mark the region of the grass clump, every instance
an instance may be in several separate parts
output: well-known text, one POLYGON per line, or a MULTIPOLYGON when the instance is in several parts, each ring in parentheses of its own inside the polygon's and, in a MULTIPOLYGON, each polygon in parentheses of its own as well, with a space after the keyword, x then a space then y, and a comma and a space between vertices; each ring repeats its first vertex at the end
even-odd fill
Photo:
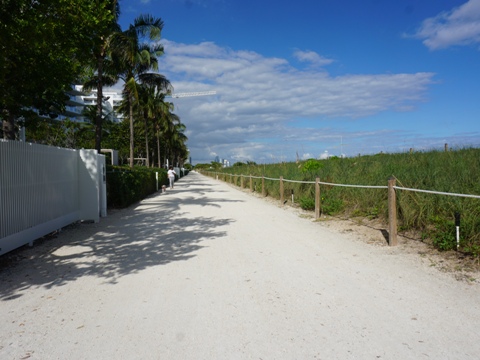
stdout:
POLYGON ((315 201, 313 198, 307 197, 301 197, 299 200, 300 207, 304 210, 310 210, 308 211, 315 210, 315 201))

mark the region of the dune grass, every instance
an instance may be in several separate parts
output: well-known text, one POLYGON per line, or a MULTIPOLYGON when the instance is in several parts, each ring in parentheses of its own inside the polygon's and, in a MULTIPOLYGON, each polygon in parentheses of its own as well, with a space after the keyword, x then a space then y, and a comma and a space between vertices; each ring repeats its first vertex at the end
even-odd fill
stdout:
MULTIPOLYGON (((261 176, 277 179, 281 176, 287 180, 314 182, 317 176, 323 182, 341 184, 386 186, 390 177, 396 177, 396 186, 409 188, 461 194, 480 195, 480 148, 467 148, 450 151, 437 151, 371 155, 352 158, 332 158, 324 160, 310 160, 297 163, 288 163, 236 166, 222 169, 223 176, 219 175, 222 180, 241 186, 241 176, 230 176, 225 174, 261 176)), ((450 250, 456 248, 455 212, 461 214, 460 239, 460 251, 479 257, 480 253, 480 199, 422 193, 397 189, 397 219, 400 233, 411 230, 420 231, 423 240, 432 242, 434 246, 441 250, 450 250)), ((343 214, 353 217, 377 218, 383 221, 388 219, 387 189, 366 189, 321 185, 321 193, 322 213, 333 215, 343 214)), ((284 182, 284 195, 287 200, 293 190, 298 204, 310 211, 314 205, 315 184, 284 182)), ((266 195, 280 199, 279 181, 265 180, 266 195)), ((253 179, 257 191, 261 192, 261 179, 253 179)), ((249 187, 249 180, 244 178, 244 187, 249 187)))

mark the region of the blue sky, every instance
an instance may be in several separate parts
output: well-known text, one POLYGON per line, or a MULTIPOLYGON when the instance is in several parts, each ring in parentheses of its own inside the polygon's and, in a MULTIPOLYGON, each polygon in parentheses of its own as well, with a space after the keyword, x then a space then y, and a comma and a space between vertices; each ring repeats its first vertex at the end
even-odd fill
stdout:
POLYGON ((150 14, 163 20, 165 24, 161 37, 166 53, 160 59, 160 70, 172 83, 176 93, 216 90, 216 95, 172 99, 175 110, 187 127, 188 144, 193 163, 210 162, 216 157, 228 159, 231 163, 250 160, 259 163, 290 161, 300 158, 323 158, 326 154, 350 156, 382 152, 403 152, 413 148, 417 150, 441 149, 447 142, 451 148, 480 145, 480 0, 295 0, 262 1, 258 0, 120 0, 122 28, 126 28, 138 14, 150 14))

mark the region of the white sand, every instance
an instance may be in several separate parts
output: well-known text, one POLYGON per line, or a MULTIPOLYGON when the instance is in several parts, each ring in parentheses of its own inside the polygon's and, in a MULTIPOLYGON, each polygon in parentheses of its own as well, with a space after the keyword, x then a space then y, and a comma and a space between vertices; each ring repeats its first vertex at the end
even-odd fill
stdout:
POLYGON ((419 257, 404 254, 397 248, 374 246, 355 240, 354 234, 341 234, 290 211, 195 173, 191 173, 165 194, 158 194, 129 209, 114 212, 97 224, 84 224, 64 231, 56 238, 16 252, 11 263, 0 266, 0 359, 480 359, 480 285, 457 281, 452 277, 426 265, 419 257))

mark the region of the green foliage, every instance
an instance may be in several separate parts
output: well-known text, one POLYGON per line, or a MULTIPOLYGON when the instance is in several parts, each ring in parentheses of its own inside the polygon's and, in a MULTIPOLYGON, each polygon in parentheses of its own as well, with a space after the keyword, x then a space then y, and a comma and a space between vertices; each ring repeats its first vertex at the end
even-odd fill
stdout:
MULTIPOLYGON (((124 109, 124 114, 128 116, 130 128, 130 167, 133 168, 135 155, 134 140, 134 112, 138 118, 139 110, 134 108, 141 103, 141 99, 139 95, 142 85, 148 85, 164 92, 171 92, 172 88, 170 82, 162 75, 157 72, 158 68, 158 59, 163 53, 163 47, 159 42, 161 32, 163 28, 163 21, 159 18, 155 18, 148 15, 139 15, 129 27, 114 39, 112 57, 117 61, 117 74, 124 81, 123 90, 127 104, 124 109)), ((144 114, 142 120, 148 121, 144 114)), ((141 109, 148 112, 146 108, 141 109)))
POLYGON ((308 160, 302 164, 301 171, 304 173, 316 173, 320 169, 323 167, 323 163, 321 161, 313 159, 310 159, 308 160))
POLYGON ((344 209, 344 205, 342 200, 341 199, 333 198, 327 198, 322 200, 321 205, 321 209, 323 214, 330 215, 335 215, 341 213, 344 209))
MULTIPOLYGON (((123 121, 119 123, 115 123, 111 124, 107 123, 103 127, 107 132, 103 138, 102 143, 102 147, 108 149, 114 149, 119 151, 118 155, 121 160, 122 164, 127 162, 127 159, 129 155, 129 126, 128 121, 123 121)), ((140 138, 138 142, 140 144, 140 138)))
POLYGON ((0 136, 10 139, 18 138, 18 125, 25 125, 28 141, 65 147, 80 148, 106 148, 119 150, 119 159, 124 162, 130 157, 133 166, 134 158, 146 158, 160 167, 161 160, 182 164, 188 155, 186 128, 177 115, 173 114, 173 104, 164 102, 165 94, 172 91, 169 81, 158 73, 158 57, 163 54, 163 48, 159 41, 163 24, 162 20, 148 15, 141 15, 123 32, 118 22, 120 11, 120 1, 116 0, 44 0, 40 1, 20 0, 2 0, 0 10, 0 119, 2 126, 0 136), (43 116, 54 118, 64 111, 71 84, 82 82, 86 91, 97 89, 97 105, 88 111, 89 124, 62 124, 43 119, 30 109, 36 109, 43 116), (125 99, 128 104, 126 111, 127 126, 111 126, 102 110, 102 87, 114 85, 120 78, 124 80, 125 99), (153 94, 141 98, 142 84, 157 90, 155 100, 153 94), (130 119, 130 109, 134 113, 130 119))
MULTIPOLYGON (((351 158, 341 158, 321 160, 311 159, 301 163, 284 163, 220 169, 224 173, 263 176, 277 180, 265 180, 265 191, 268 196, 280 198, 278 178, 282 175, 284 179, 313 182, 313 176, 319 176, 322 182, 338 184, 386 186, 389 178, 393 175, 397 180, 397 186, 402 187, 453 193, 480 195, 480 149, 466 148, 448 152, 437 151, 374 155, 351 158)), ((462 215, 460 249, 464 252, 480 257, 480 203, 480 199, 438 195, 401 190, 397 190, 397 216, 399 229, 406 232, 411 230, 422 232, 440 249, 444 250, 456 247, 455 238, 454 213, 458 211, 462 215)), ((321 209, 323 214, 338 214, 343 212, 347 215, 362 216, 369 218, 376 218, 384 222, 388 221, 387 189, 369 189, 320 185, 321 197, 321 209)), ((302 198, 307 208, 314 197, 316 186, 312 183, 294 183, 284 182, 284 195, 288 195, 293 189, 302 207, 302 198)))
POLYGON ((53 146, 76 149, 85 148, 92 148, 94 143, 94 133, 92 125, 88 123, 81 123, 72 121, 68 119, 62 121, 46 119, 40 119, 36 118, 26 120, 25 125, 27 129, 26 134, 26 141, 36 143, 53 146))
POLYGON ((208 169, 213 169, 212 165, 209 163, 200 163, 198 164, 197 164, 193 167, 197 170, 208 169))
POLYGON ((92 43, 92 35, 114 15, 107 8, 108 0, 88 1, 66 0, 44 0, 40 1, 20 0, 3 0, 0 9, 0 34, 0 87, 0 117, 3 121, 4 138, 15 139, 15 123, 22 114, 23 109, 33 107, 48 114, 63 109, 68 98, 65 93, 77 79, 81 77, 92 43))
POLYGON ((437 216, 430 220, 433 222, 434 229, 430 231, 429 237, 431 238, 435 247, 442 251, 452 250, 456 248, 456 229, 454 221, 447 221, 437 216))
POLYGON ((309 197, 301 197, 299 200, 300 207, 304 210, 310 210, 310 211, 315 209, 315 201, 313 198, 309 197))
POLYGON ((224 167, 223 166, 222 164, 218 162, 212 161, 210 165, 211 168, 215 170, 218 170, 224 167))
POLYGON ((135 167, 131 170, 130 168, 114 166, 107 166, 107 203, 110 208, 124 208, 143 199, 156 191, 156 176, 155 172, 159 172, 159 186, 166 184, 168 181, 166 171, 162 169, 139 167, 135 167))
POLYGON ((243 166, 247 165, 246 164, 242 162, 237 162, 233 164, 234 167, 243 166))

